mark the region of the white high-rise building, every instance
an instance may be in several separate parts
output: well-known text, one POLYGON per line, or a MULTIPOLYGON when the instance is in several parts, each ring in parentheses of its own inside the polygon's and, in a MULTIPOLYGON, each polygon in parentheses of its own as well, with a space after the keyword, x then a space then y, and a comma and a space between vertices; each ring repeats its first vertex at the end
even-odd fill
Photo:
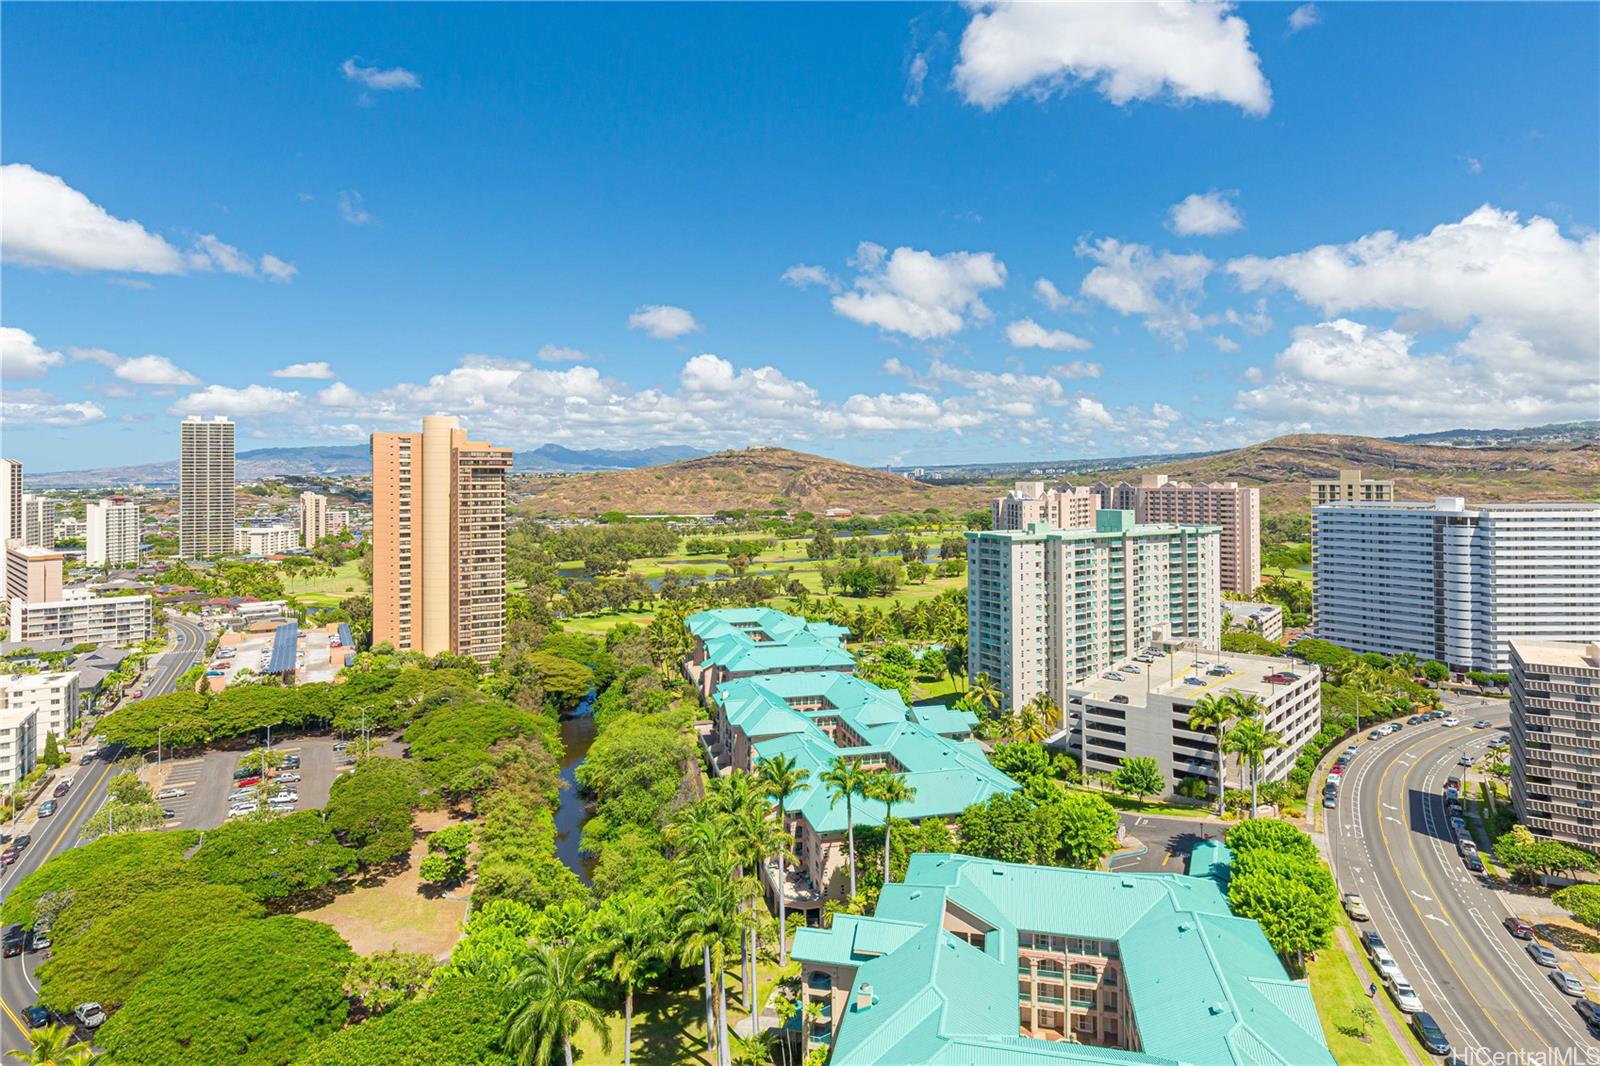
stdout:
POLYGON ((141 529, 139 508, 136 503, 106 500, 87 504, 85 525, 86 563, 91 566, 120 566, 137 565, 139 561, 141 529))
POLYGON ((1313 508, 1314 630, 1317 636, 1356 650, 1386 654, 1412 653, 1463 670, 1508 671, 1511 664, 1510 639, 1600 641, 1600 503, 1523 503, 1468 506, 1462 498, 1441 498, 1433 502, 1337 503, 1313 508))
POLYGON ((235 531, 234 550, 244 554, 265 556, 291 551, 299 547, 300 533, 295 527, 280 524, 263 526, 238 526, 235 531))
POLYGON ((1215 526, 1137 525, 1131 511, 1099 510, 1094 528, 1056 530, 1040 524, 1026 530, 968 532, 968 674, 986 673, 1004 694, 1004 706, 1019 707, 1041 692, 1064 707, 1070 686, 1122 662, 1150 643, 1192 642, 1207 648, 1219 647, 1221 620, 1219 528, 1215 526))
POLYGON ((10 789, 35 770, 38 742, 37 714, 29 707, 20 707, 12 710, 0 710, 0 788, 10 789))
POLYGON ((77 726, 80 690, 80 676, 77 670, 36 674, 0 674, 0 713, 25 709, 35 714, 36 753, 40 756, 44 754, 47 737, 53 734, 62 745, 70 740, 77 726))
POLYGON ((26 494, 22 496, 23 545, 51 550, 55 543, 55 501, 48 497, 26 494))
POLYGON ((21 540, 23 536, 23 466, 20 461, 9 459, 0 459, 0 552, 13 540, 21 540))
POLYGON ((220 415, 204 421, 197 416, 190 416, 182 422, 180 469, 180 557, 200 558, 231 553, 234 549, 235 529, 235 427, 231 421, 220 415))
POLYGON ((306 491, 300 495, 301 513, 300 528, 303 547, 311 548, 331 532, 329 522, 328 498, 322 494, 306 491))

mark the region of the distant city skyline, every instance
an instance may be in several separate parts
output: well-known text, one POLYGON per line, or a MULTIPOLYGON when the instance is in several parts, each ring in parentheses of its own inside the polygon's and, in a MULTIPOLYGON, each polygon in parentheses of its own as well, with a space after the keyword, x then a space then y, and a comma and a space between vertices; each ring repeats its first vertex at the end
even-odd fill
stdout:
POLYGON ((20 6, 7 8, 3 234, 5 453, 38 472, 175 459, 175 418, 222 415, 238 424, 238 448, 363 441, 446 411, 505 448, 781 445, 877 466, 1217 450, 1289 432, 1397 433, 1591 419, 1600 405, 1600 102, 1600 19, 1591 5, 997 5, 758 7, 250 7, 245 34, 236 8, 20 6))

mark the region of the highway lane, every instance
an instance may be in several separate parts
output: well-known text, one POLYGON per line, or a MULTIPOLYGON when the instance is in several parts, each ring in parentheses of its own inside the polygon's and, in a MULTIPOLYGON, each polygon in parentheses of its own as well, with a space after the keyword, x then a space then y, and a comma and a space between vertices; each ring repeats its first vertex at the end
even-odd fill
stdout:
POLYGON ((1467 723, 1480 717, 1502 726, 1509 715, 1503 702, 1451 707, 1465 724, 1453 728, 1430 723, 1378 741, 1364 740, 1341 788, 1339 804, 1327 820, 1332 863, 1342 890, 1363 893, 1376 928, 1460 1054, 1509 1053, 1595 1047, 1566 997, 1561 995, 1500 924, 1515 903, 1467 870, 1456 850, 1442 799, 1443 785, 1463 750, 1480 754, 1497 733, 1471 729, 1467 723))
MULTIPOLYGON (((114 769, 113 759, 106 758, 99 762, 73 768, 74 787, 59 803, 58 811, 52 818, 40 820, 31 830, 35 842, 0 877, 0 900, 4 899, 12 887, 54 855, 78 843, 81 826, 104 801, 107 783, 114 769)), ((21 1017, 23 1010, 35 1002, 37 988, 34 970, 42 958, 36 953, 0 960, 0 1052, 28 1047, 27 1028, 21 1017)), ((172 643, 143 687, 143 699, 173 691, 178 677, 200 660, 204 653, 207 636, 201 626, 169 612, 167 622, 172 643)))

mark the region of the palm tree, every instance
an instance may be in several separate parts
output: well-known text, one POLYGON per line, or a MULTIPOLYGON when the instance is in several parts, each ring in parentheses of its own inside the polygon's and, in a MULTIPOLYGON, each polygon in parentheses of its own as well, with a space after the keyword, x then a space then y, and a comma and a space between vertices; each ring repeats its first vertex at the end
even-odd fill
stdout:
POLYGON ((986 672, 980 672, 977 676, 972 678, 969 687, 969 694, 982 705, 986 706, 991 710, 998 710, 1000 702, 1003 697, 1003 692, 990 678, 986 672))
POLYGON ((635 991, 642 983, 652 964, 661 958, 661 946, 664 935, 661 911, 650 897, 638 893, 614 897, 597 914, 597 925, 605 950, 611 954, 609 976, 623 987, 625 993, 624 1014, 624 1066, 631 1066, 631 1032, 635 991))
POLYGON ((890 855, 892 810, 895 803, 908 803, 916 798, 917 790, 902 776, 886 772, 873 774, 867 795, 885 804, 883 881, 886 885, 890 880, 890 855))
POLYGON ((856 896, 856 863, 853 832, 853 799, 862 794, 868 782, 868 773, 841 756, 837 756, 829 769, 819 776, 819 781, 829 788, 831 808, 840 798, 844 800, 846 807, 850 896, 856 896))
POLYGON ((668 827, 667 839, 685 865, 674 922, 680 934, 679 946, 682 965, 689 965, 698 952, 702 957, 705 992, 705 1008, 708 1048, 716 1054, 715 991, 711 944, 720 934, 714 910, 698 892, 703 880, 718 878, 719 866, 724 881, 730 868, 727 817, 717 813, 709 796, 706 801, 681 809, 668 827))
MULTIPOLYGON (((781 754, 760 763, 758 770, 765 794, 776 803, 779 825, 787 842, 789 838, 786 816, 786 802, 803 787, 810 771, 801 767, 787 754, 781 754)), ((780 967, 787 964, 787 938, 785 904, 786 891, 785 848, 778 852, 778 912, 780 951, 780 967)))
POLYGON ((594 976, 601 964, 600 946, 578 940, 559 944, 535 943, 527 965, 509 990, 511 1001, 518 1004, 507 1017, 501 1042, 520 1066, 549 1063, 554 1057, 555 1045, 559 1039, 566 1066, 573 1066, 571 1038, 585 1024, 599 1034, 603 1049, 610 1051, 610 1037, 605 1013, 594 1005, 602 991, 594 976))
POLYGON ((719 872, 715 864, 702 859, 693 862, 677 886, 679 902, 674 918, 679 934, 679 957, 682 964, 689 965, 697 955, 701 957, 707 992, 707 1032, 708 1046, 720 1066, 728 1066, 725 977, 730 942, 736 933, 738 903, 726 861, 719 872))
POLYGON ((71 1045, 77 1035, 71 1026, 57 1024, 30 1030, 28 1036, 32 1047, 8 1050, 7 1056, 32 1066, 81 1066, 95 1060, 95 1054, 90 1044, 71 1045))
POLYGON ((741 904, 741 968, 746 1009, 752 1011, 752 997, 758 993, 757 967, 758 963, 758 935, 764 910, 758 872, 768 857, 788 850, 789 837, 778 824, 770 820, 764 802, 742 809, 730 819, 731 840, 741 894, 747 897, 741 904))
POLYGON ((1241 759, 1250 768, 1251 788, 1251 817, 1256 818, 1259 769, 1267 752, 1282 746, 1282 736, 1276 732, 1268 729, 1254 716, 1240 720, 1226 740, 1229 751, 1240 755, 1241 759))
POLYGON ((1228 724, 1233 718, 1234 710, 1230 700, 1217 694, 1199 697, 1188 716, 1188 729, 1199 732, 1213 732, 1216 738, 1217 766, 1218 816, 1225 816, 1225 773, 1224 769, 1225 745, 1228 724))

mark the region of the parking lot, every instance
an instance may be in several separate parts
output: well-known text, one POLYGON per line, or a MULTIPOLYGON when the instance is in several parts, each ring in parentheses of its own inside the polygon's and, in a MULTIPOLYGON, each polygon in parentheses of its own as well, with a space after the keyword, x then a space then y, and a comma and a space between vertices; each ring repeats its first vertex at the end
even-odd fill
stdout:
MULTIPOLYGON (((158 774, 154 763, 147 767, 161 803, 174 814, 165 824, 165 828, 212 829, 226 821, 230 797, 235 787, 234 772, 248 753, 248 749, 209 751, 197 756, 163 760, 158 774), (183 795, 169 795, 171 790, 181 791, 183 795)), ((272 750, 284 756, 299 755, 301 765, 297 769, 277 771, 275 778, 297 773, 301 780, 285 785, 299 793, 293 809, 301 810, 325 806, 334 777, 353 768, 344 753, 332 750, 341 740, 335 736, 291 737, 273 744, 272 750)))
POLYGON ((1136 838, 1147 848, 1144 852, 1124 857, 1115 862, 1113 868, 1118 871, 1186 873, 1189 855, 1196 843, 1208 838, 1220 838, 1227 827, 1203 818, 1168 817, 1125 813, 1120 816, 1120 822, 1127 836, 1136 838))

